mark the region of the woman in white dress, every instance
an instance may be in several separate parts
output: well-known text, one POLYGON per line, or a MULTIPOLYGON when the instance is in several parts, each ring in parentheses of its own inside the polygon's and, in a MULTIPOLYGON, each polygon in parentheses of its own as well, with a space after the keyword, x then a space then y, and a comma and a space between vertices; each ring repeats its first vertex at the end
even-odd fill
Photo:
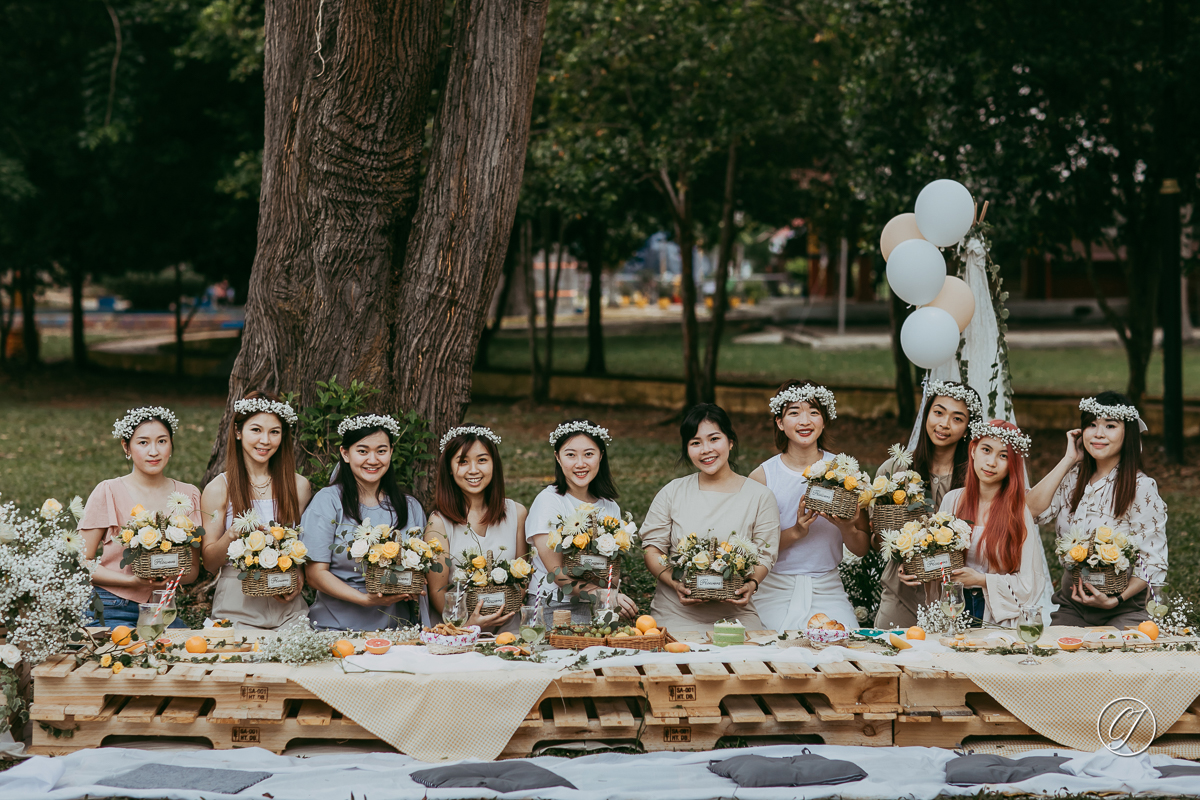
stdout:
POLYGON ((784 383, 769 404, 775 420, 775 443, 780 452, 750 473, 750 478, 767 486, 775 496, 781 527, 778 558, 754 600, 760 619, 767 628, 780 631, 806 628, 809 618, 820 612, 842 624, 848 631, 859 625, 838 573, 845 545, 854 555, 865 556, 868 547, 867 520, 861 509, 853 519, 845 520, 808 510, 803 502, 808 483, 802 473, 815 462, 834 459, 834 454, 825 449, 828 422, 836 418, 836 400, 828 389, 808 381, 791 381, 784 383))

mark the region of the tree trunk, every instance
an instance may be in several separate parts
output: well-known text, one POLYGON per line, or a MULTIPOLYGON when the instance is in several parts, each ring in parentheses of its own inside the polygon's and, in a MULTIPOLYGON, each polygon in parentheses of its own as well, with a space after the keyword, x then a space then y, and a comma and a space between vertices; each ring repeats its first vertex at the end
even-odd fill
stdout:
POLYGON ((890 305, 890 316, 893 360, 895 366, 898 421, 902 426, 909 427, 913 424, 916 414, 916 408, 914 396, 914 385, 911 365, 901 346, 900 333, 904 321, 909 313, 905 303, 895 293, 889 292, 891 300, 890 305))
POLYGON ((591 375, 603 375, 607 373, 604 346, 602 319, 603 293, 602 288, 603 262, 606 243, 607 228, 603 221, 592 218, 587 226, 585 243, 589 275, 587 337, 588 339, 585 373, 591 375))
POLYGON ((681 286, 683 321, 683 344, 684 378, 686 396, 685 407, 690 408, 700 402, 701 393, 698 351, 698 325, 695 311, 696 293, 693 258, 694 236, 689 176, 683 171, 674 182, 665 168, 659 173, 659 188, 667 197, 674 223, 677 244, 680 249, 681 265, 681 286))
POLYGON ((510 233, 496 306, 496 314, 491 326, 485 325, 482 331, 476 354, 474 369, 485 370, 489 368, 490 344, 496 333, 500 331, 508 305, 519 256, 518 236, 514 236, 510 233))
POLYGON ((521 230, 521 260, 528 308, 527 315, 527 327, 529 340, 531 380, 530 390, 531 398, 536 401, 541 379, 541 368, 538 347, 536 292, 533 265, 533 240, 532 221, 526 219, 521 230))
POLYGON ((434 121, 427 168, 422 178, 421 159, 433 76, 438 59, 444 3, 437 0, 325 0, 320 4, 267 0, 265 22, 266 117, 258 243, 247 303, 244 342, 233 370, 226 412, 205 479, 219 471, 233 401, 252 388, 299 392, 302 405, 315 400, 315 382, 335 374, 343 381, 358 379, 378 388, 377 408, 416 410, 437 433, 460 421, 469 397, 475 349, 506 249, 521 181, 546 10, 546 0, 458 0, 451 24, 449 61, 434 121))
POLYGON ((82 296, 85 273, 75 265, 69 271, 69 277, 71 300, 71 321, 72 355, 73 366, 80 371, 88 367, 88 358, 85 334, 85 325, 82 296))
POLYGON ((20 269, 20 291, 22 310, 23 328, 22 332, 25 355, 25 365, 32 366, 40 363, 39 340, 36 318, 36 273, 32 267, 27 266, 20 269))
POLYGON ((727 159, 718 258, 715 276, 715 292, 710 330, 705 354, 701 396, 703 402, 716 403, 719 348, 725 325, 728 302, 727 284, 734 239, 734 210, 738 138, 735 136, 729 144, 727 159))

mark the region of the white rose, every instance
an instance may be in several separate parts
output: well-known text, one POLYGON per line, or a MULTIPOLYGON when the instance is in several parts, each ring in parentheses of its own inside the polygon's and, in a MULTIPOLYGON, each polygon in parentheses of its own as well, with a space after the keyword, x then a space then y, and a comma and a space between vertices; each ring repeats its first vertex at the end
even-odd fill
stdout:
POLYGON ((366 555, 370 548, 370 542, 366 539, 358 539, 353 542, 350 549, 350 554, 353 559, 360 559, 366 555))
POLYGON ((602 555, 606 557, 610 557, 617 552, 619 548, 613 535, 608 533, 604 533, 595 540, 597 551, 602 555))
POLYGON ((421 559, 420 555, 414 551, 410 550, 404 550, 401 560, 403 566, 410 569, 415 569, 420 565, 421 559))
POLYGON ((263 549, 258 556, 260 565, 268 569, 277 566, 278 559, 279 555, 276 549, 267 547, 263 549))
POLYGON ((632 520, 624 524, 623 528, 626 533, 631 536, 637 533, 638 527, 632 520))
POLYGON ((231 560, 235 560, 242 558, 245 553, 245 544, 242 539, 237 539, 230 544, 227 551, 227 557, 231 560))
POLYGON ((50 520, 56 518, 63 508, 60 502, 53 498, 48 498, 43 504, 40 510, 40 514, 43 519, 50 520))
POLYGON ((166 531, 166 537, 172 542, 176 544, 180 544, 184 542, 189 538, 187 532, 180 528, 175 526, 169 526, 166 531))
POLYGON ((0 522, 0 544, 7 544, 17 540, 17 530, 15 526, 9 523, 4 522, 0 522))
POLYGON ((508 574, 504 569, 497 567, 491 571, 491 577, 494 583, 499 584, 505 583, 508 578, 508 574))
POLYGON ((22 660, 22 652, 14 645, 10 644, 0 645, 0 661, 6 666, 10 668, 15 668, 18 663, 22 660))

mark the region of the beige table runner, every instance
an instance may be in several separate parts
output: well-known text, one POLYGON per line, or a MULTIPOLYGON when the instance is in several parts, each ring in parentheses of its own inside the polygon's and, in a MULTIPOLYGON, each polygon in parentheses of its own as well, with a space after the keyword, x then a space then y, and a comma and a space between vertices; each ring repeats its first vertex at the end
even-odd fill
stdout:
MULTIPOLYGON (((1097 721, 1105 707, 1116 698, 1133 697, 1145 703, 1153 713, 1159 737, 1176 722, 1200 694, 1200 653, 1095 653, 1079 651, 1039 659, 1037 667, 1017 664, 1024 656, 1003 656, 974 653, 941 654, 935 657, 935 668, 951 670, 970 679, 1029 727, 1065 747, 1092 752, 1102 746, 1097 735, 1097 721)), ((1149 726, 1139 726, 1129 743, 1134 751, 1146 742, 1149 726)))

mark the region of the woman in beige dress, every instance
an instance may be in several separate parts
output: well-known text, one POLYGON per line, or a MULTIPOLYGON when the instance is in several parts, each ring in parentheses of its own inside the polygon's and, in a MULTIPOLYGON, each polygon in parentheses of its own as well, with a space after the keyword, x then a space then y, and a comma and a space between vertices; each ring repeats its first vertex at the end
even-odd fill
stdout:
POLYGON ((699 471, 670 483, 657 494, 642 526, 641 535, 647 567, 658 580, 651 611, 659 627, 674 631, 703 630, 724 619, 738 619, 749 631, 763 628, 754 607, 753 597, 779 554, 780 519, 774 496, 766 486, 734 472, 737 437, 726 411, 713 404, 700 404, 689 410, 680 427, 682 447, 681 462, 689 461, 699 471), (722 602, 693 600, 683 582, 674 580, 669 562, 680 542, 693 532, 701 538, 714 536, 725 541, 733 532, 757 546, 760 562, 738 592, 737 599, 722 602))

